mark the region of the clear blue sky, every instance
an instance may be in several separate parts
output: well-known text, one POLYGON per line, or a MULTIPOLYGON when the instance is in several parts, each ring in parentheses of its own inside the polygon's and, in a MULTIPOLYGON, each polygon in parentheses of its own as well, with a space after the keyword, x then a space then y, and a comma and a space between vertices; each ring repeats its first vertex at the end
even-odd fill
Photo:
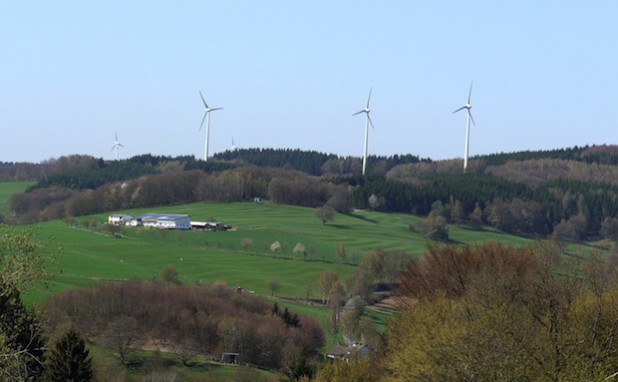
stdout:
POLYGON ((230 148, 232 136, 239 147, 300 148, 344 155, 362 156, 364 116, 350 116, 364 107, 370 87, 374 87, 371 106, 375 129, 370 130, 369 153, 383 155, 410 153, 437 159, 463 157, 466 114, 451 112, 464 104, 473 79, 472 109, 477 125, 471 131, 471 155, 508 151, 547 149, 618 141, 618 1, 309 1, 3 1, 0 7, 0 161, 39 161, 70 154, 85 154, 111 159, 115 131, 126 148, 121 153, 122 158, 144 153, 203 156, 205 132, 197 132, 204 111, 197 91, 201 90, 210 106, 225 108, 212 114, 211 154, 230 148))

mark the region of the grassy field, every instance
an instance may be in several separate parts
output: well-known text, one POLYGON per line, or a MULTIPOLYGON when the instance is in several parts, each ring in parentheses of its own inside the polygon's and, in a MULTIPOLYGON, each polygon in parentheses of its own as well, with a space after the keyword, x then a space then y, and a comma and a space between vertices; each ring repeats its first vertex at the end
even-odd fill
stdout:
POLYGON ((30 186, 34 184, 29 182, 0 182, 0 214, 7 215, 10 213, 8 206, 8 202, 11 196, 15 194, 23 192, 30 186))
MULTIPOLYGON (((409 229, 418 223, 421 218, 411 215, 361 211, 347 215, 337 214, 333 222, 325 225, 314 215, 314 209, 265 203, 198 203, 187 205, 120 211, 135 216, 149 212, 187 214, 195 221, 215 220, 232 226, 233 230, 224 232, 164 231, 140 228, 123 228, 121 239, 103 235, 103 223, 107 221, 107 214, 76 218, 78 223, 69 225, 64 221, 51 221, 34 225, 35 236, 42 244, 51 246, 62 245, 63 253, 58 263, 49 269, 49 289, 39 288, 24 295, 25 303, 32 304, 42 300, 49 294, 75 287, 79 288, 101 282, 125 280, 135 277, 145 280, 159 277, 162 269, 168 264, 176 267, 182 281, 188 284, 221 281, 232 287, 240 286, 261 295, 270 296, 266 281, 270 278, 277 278, 282 286, 277 295, 286 298, 276 300, 293 311, 312 316, 318 320, 326 332, 325 351, 339 340, 328 333, 329 317, 327 309, 319 305, 308 305, 300 301, 308 294, 313 298, 321 298, 316 282, 323 271, 333 271, 342 279, 353 274, 363 255, 379 248, 402 251, 412 257, 421 255, 428 242, 421 234, 409 229), (337 255, 337 246, 345 244, 347 257, 343 262, 337 255), (305 256, 293 253, 293 249, 300 242, 307 250, 305 256), (278 240, 283 250, 273 253, 269 247, 278 240)), ((528 243, 527 239, 504 234, 492 229, 472 229, 468 227, 452 225, 448 227, 452 243, 476 243, 496 241, 517 245, 528 243)), ((11 193, 23 191, 29 184, 25 183, 14 184, 0 183, 0 209, 5 208, 11 193)), ((367 316, 382 330, 389 315, 368 311, 367 316)), ((224 374, 230 371, 221 369, 224 374)))
MULTIPOLYGON (((319 275, 327 270, 336 272, 341 279, 351 275, 364 254, 379 247, 389 250, 398 250, 417 257, 427 245, 426 239, 418 233, 410 231, 408 227, 417 223, 420 218, 409 215, 372 212, 358 212, 348 215, 337 214, 334 221, 325 226, 313 214, 313 209, 264 203, 199 203, 187 205, 143 210, 121 211, 135 216, 147 212, 176 213, 190 214, 193 220, 208 220, 212 218, 233 226, 235 230, 224 232, 165 231, 136 228, 124 228, 121 239, 100 235, 100 225, 107 220, 107 214, 81 218, 77 221, 94 221, 95 228, 83 229, 81 224, 70 226, 63 221, 54 221, 38 224, 38 233, 44 241, 64 245, 64 253, 56 271, 62 269, 63 274, 53 276, 53 291, 72 286, 80 287, 96 282, 110 280, 125 280, 135 276, 146 280, 158 276, 167 264, 176 267, 184 283, 200 283, 223 281, 232 286, 240 286, 260 294, 270 294, 265 281, 272 277, 277 278, 282 286, 277 294, 289 297, 304 297, 308 286, 313 286, 310 296, 319 297, 315 283, 319 275), (344 243, 348 255, 344 263, 336 256, 336 248, 344 243), (298 242, 304 245, 309 253, 305 256, 292 253, 298 242), (269 245, 278 240, 284 249, 279 252, 272 252, 269 245)), ((513 244, 525 244, 527 240, 491 230, 472 230, 466 227, 450 226, 450 236, 455 243, 474 243, 496 240, 513 244)), ((31 297, 35 300, 43 296, 36 294, 31 297)))

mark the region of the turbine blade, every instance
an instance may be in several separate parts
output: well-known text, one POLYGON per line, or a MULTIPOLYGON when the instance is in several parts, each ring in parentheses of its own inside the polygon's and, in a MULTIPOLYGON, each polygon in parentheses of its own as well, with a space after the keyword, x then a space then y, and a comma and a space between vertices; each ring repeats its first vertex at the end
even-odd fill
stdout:
POLYGON ((372 88, 370 88, 370 92, 369 94, 367 103, 366 108, 369 109, 369 106, 372 92, 372 88))
POLYGON ((118 146, 121 147, 126 147, 124 145, 119 143, 118 146))
POLYGON ((111 149, 110 151, 114 151, 114 150, 116 147, 116 145, 114 145, 111 149))
POLYGON ((375 128, 371 119, 369 115, 369 113, 367 113, 367 118, 369 122, 373 129, 374 128, 375 128))
POLYGON ((476 125, 473 117, 469 109, 468 112, 468 113, 471 120, 474 126, 475 125, 476 125))
POLYGON ((200 90, 199 93, 205 107, 208 108, 208 106, 200 90))
POLYGON ((473 83, 472 81, 469 89, 469 92, 467 102, 468 104, 472 103, 470 102, 471 100, 471 95, 473 84, 473 83))
POLYGON ((224 108, 211 108, 210 111, 214 111, 221 110, 224 108))
POLYGON ((362 111, 359 111, 351 115, 354 116, 365 112, 365 110, 360 110, 362 111))
POLYGON ((207 116, 208 112, 207 110, 204 114, 203 118, 200 125, 199 131, 201 131, 202 128, 205 120, 207 116))
POLYGON ((115 140, 118 141, 118 136, 116 132, 115 135, 115 140))
POLYGON ((457 109, 458 110, 453 111, 453 114, 458 112, 464 109, 467 109, 465 108, 467 107, 463 106, 457 109))

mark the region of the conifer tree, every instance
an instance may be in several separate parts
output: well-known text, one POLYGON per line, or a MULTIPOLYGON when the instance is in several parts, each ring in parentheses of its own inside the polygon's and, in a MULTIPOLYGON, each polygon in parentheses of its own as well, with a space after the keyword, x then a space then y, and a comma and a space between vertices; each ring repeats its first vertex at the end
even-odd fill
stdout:
POLYGON ((88 349, 86 349, 85 342, 75 330, 69 329, 55 344, 48 357, 46 371, 46 381, 53 382, 59 381, 78 382, 84 382, 93 380, 92 361, 88 349))

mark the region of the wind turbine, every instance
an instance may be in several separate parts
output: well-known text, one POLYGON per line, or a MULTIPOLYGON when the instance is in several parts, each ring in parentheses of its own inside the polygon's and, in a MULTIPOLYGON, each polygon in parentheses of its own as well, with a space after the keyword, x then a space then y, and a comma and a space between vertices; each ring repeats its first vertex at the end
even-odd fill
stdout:
POLYGON ((237 146, 235 146, 234 139, 232 136, 231 140, 232 144, 231 149, 232 152, 234 152, 238 150, 237 146))
POLYGON ((120 147, 124 147, 125 146, 121 144, 118 138, 117 132, 115 135, 115 141, 114 145, 111 150, 112 151, 116 150, 116 160, 119 160, 119 151, 120 147))
POLYGON ((473 83, 472 81, 471 83, 468 96, 466 104, 453 112, 453 114, 465 109, 467 109, 466 137, 465 144, 464 161, 463 172, 466 173, 467 169, 469 150, 470 125, 470 120, 475 126, 475 122, 472 116, 471 111, 472 106, 471 101, 471 95, 473 83))
POLYGON ((207 104, 201 92, 201 90, 199 93, 204 105, 205 109, 204 117, 203 118, 200 127, 200 132, 202 128, 205 120, 207 119, 207 128, 205 144, 205 148, 204 161, 208 161, 209 145, 210 122, 210 112, 215 111, 223 109, 224 108, 210 108, 207 104))
POLYGON ((364 146, 364 152, 362 168, 362 174, 364 177, 366 170, 366 165, 368 150, 368 128, 371 123, 372 128, 374 127, 369 114, 371 111, 369 107, 372 90, 371 88, 370 91, 367 102, 366 106, 364 109, 357 112, 352 115, 353 116, 363 113, 367 114, 366 115, 365 133, 364 146))

